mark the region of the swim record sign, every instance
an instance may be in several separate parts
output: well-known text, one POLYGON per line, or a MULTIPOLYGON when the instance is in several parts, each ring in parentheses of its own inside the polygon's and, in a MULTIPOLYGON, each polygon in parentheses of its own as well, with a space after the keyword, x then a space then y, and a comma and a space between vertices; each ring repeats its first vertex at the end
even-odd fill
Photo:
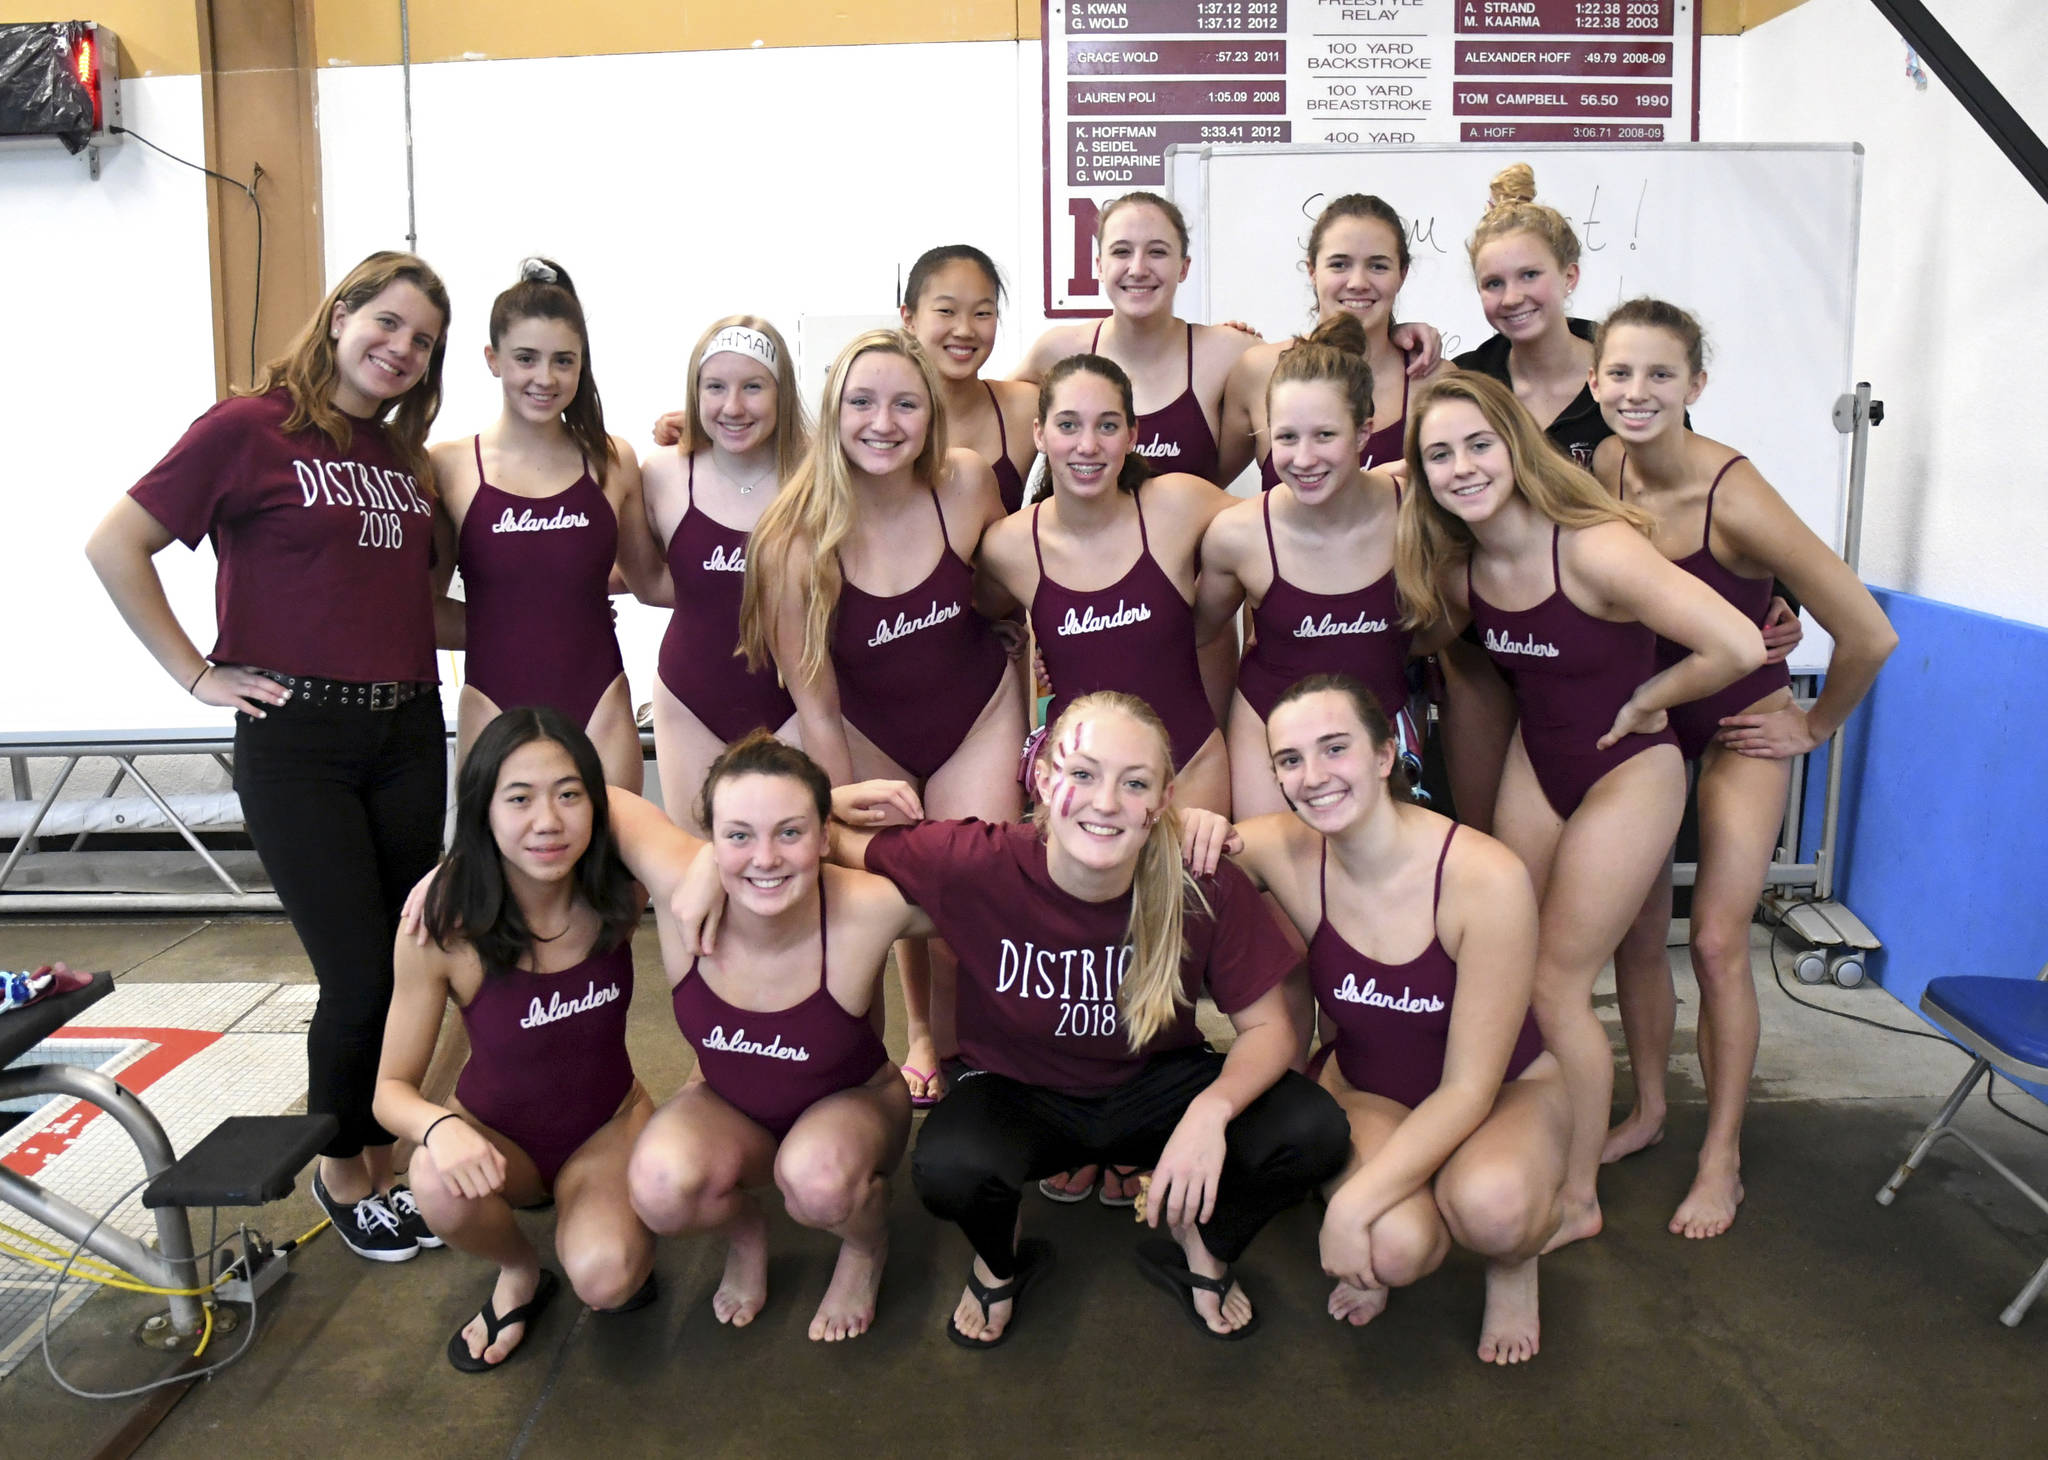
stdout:
POLYGON ((1698 0, 1141 0, 1044 0, 1046 289, 1049 314, 1102 313, 1092 260, 1092 236, 1101 203, 1133 189, 1163 189, 1167 146, 1200 144, 1443 145, 1461 142, 1653 144, 1697 139, 1698 0))

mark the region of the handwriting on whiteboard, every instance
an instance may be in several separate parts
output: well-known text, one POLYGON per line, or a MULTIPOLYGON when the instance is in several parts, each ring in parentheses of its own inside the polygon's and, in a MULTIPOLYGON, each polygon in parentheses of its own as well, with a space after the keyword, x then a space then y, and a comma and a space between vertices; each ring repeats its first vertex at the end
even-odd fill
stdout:
MULTIPOLYGON (((1610 224, 1602 209, 1602 185, 1594 184, 1583 212, 1575 213, 1561 208, 1579 236, 1582 253, 1599 253, 1610 247, 1610 224)), ((1415 251, 1427 250, 1439 255, 1450 254, 1451 248, 1438 238, 1440 219, 1435 215, 1419 215, 1407 219, 1410 248, 1415 251)), ((1626 249, 1636 250, 1648 188, 1647 178, 1635 183, 1637 195, 1626 249)), ((1302 216, 1311 220, 1317 217, 1329 196, 1325 191, 1308 195, 1301 205, 1302 216)), ((1612 189, 1625 196, 1626 186, 1612 189)))

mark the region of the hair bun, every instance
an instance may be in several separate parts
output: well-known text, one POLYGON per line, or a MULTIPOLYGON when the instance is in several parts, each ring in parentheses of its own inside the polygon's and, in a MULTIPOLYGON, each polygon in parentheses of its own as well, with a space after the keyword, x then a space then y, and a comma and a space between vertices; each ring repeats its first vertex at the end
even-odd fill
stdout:
POLYGON ((1502 170, 1492 179, 1489 189, 1489 209, 1499 209, 1533 202, 1536 197, 1536 184, 1532 166, 1524 162, 1518 162, 1502 170))
POLYGON ((1304 342, 1327 347, 1352 355, 1364 357, 1368 349, 1367 335, 1362 323, 1355 315, 1340 310, 1322 318, 1304 338, 1304 342))
POLYGON ((539 256, 531 256, 521 261, 519 280, 523 283, 537 283, 561 288, 573 296, 577 293, 574 284, 566 270, 555 261, 539 256))

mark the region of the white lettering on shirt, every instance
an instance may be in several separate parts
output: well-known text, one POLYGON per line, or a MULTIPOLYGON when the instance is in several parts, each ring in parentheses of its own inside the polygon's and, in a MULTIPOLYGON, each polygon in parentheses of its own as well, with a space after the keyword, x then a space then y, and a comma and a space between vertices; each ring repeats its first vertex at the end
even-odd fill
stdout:
POLYGON ((1432 994, 1416 999, 1405 985, 1399 997, 1379 992, 1374 979, 1369 977, 1361 989, 1353 974, 1346 974, 1342 982, 1332 992, 1332 997, 1340 1001, 1406 1013, 1441 1013, 1446 1006, 1442 999, 1432 994))
POLYGON ((723 572, 744 573, 746 566, 746 559, 744 547, 734 549, 728 556, 722 544, 714 546, 711 556, 703 561, 703 568, 710 571, 723 572))
POLYGON ((508 506, 491 528, 493 533, 537 532, 569 529, 589 526, 589 518, 581 512, 570 512, 566 507, 558 507, 552 517, 545 518, 537 517, 530 508, 522 509, 516 518, 512 509, 508 506))
POLYGON ((1389 625, 1386 618, 1370 619, 1362 611, 1355 619, 1344 622, 1335 621, 1332 615, 1325 613, 1319 621, 1305 615, 1293 636, 1302 639, 1385 632, 1389 625))
POLYGON ((1070 607, 1057 629, 1058 635, 1065 636, 1098 632, 1113 629, 1148 620, 1152 616, 1150 606, 1141 602, 1135 606, 1127 606, 1121 598, 1115 610, 1107 615, 1098 615, 1092 605, 1083 607, 1079 614, 1070 607))
POLYGON ((1536 641, 1531 633, 1520 641, 1516 641, 1497 630, 1487 629, 1484 635, 1484 646, 1490 652, 1507 655, 1554 658, 1560 655, 1559 649, 1552 644, 1536 641))

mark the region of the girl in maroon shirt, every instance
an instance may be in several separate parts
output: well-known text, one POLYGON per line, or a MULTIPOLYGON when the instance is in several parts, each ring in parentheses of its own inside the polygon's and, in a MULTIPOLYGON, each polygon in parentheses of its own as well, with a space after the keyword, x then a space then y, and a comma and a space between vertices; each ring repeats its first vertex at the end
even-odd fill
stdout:
POLYGON ((1597 1234, 1601 1220, 1595 1185, 1612 1084, 1612 1054, 1591 1002, 1593 982, 1648 893, 1681 818, 1685 788, 1682 761, 1666 726, 1668 709, 1724 686, 1763 661, 1759 631, 1712 590, 1666 561, 1646 539, 1647 514, 1616 501, 1547 442, 1510 389, 1484 376, 1450 371, 1419 391, 1408 443, 1409 480, 1397 542, 1396 575, 1409 622, 1451 632, 1475 622, 1489 657, 1509 665, 1520 719, 1511 739, 1492 830, 1529 867, 1542 909, 1534 1003, 1545 1044, 1563 1067, 1574 1111, 1562 1222, 1551 1247, 1597 1234), (1694 651, 1661 673, 1653 663, 1656 633, 1694 651))
POLYGON ((458 700, 459 755, 500 710, 549 703, 587 731, 603 756, 607 783, 640 789, 645 763, 607 596, 615 570, 640 597, 657 596, 663 567, 641 503, 640 469, 629 442, 606 434, 583 309, 567 271, 548 259, 532 258, 523 263, 520 280, 493 300, 485 361, 502 386, 502 407, 496 422, 482 433, 441 443, 432 450, 443 506, 457 534, 467 605, 466 678, 458 700))
POLYGON ((626 1055, 625 1024, 634 989, 631 941, 642 897, 610 837, 599 754, 582 730, 550 707, 509 710, 484 729, 459 775, 454 845, 423 891, 422 935, 398 939, 396 987, 384 1039, 376 1101, 378 1119, 417 1143, 411 1171, 424 1217, 445 1242, 498 1264, 497 1281, 481 1312, 447 1342, 449 1362, 466 1373, 492 1369, 516 1352, 559 1286, 515 1221, 515 1209, 555 1200, 555 1250, 578 1298, 600 1312, 643 1306, 653 1298, 653 1239, 627 1199, 626 1161, 653 1108, 626 1055), (471 1049, 452 1098, 438 1105, 420 1093, 451 996, 461 1007, 471 1049))
POLYGON ((350 270, 284 354, 266 366, 251 391, 212 407, 95 529, 86 553, 117 607, 148 651, 195 699, 236 713, 234 777, 246 825, 321 986, 308 1037, 308 1111, 338 1120, 313 1187, 350 1249, 379 1261, 405 1260, 438 1240, 419 1222, 407 1189, 392 1184, 391 1137, 371 1115, 378 1051, 392 984, 391 939, 405 891, 439 858, 446 793, 445 742, 434 655, 437 640, 460 647, 461 611, 441 594, 454 563, 453 541, 437 511, 425 439, 438 407, 449 310, 443 283, 421 259, 385 251, 350 270), (173 541, 210 542, 216 555, 218 639, 203 657, 174 617, 151 559, 173 541))
POLYGON ((1039 810, 1035 825, 933 822, 875 833, 836 828, 835 854, 887 876, 926 912, 960 958, 960 1057, 947 1096, 926 1119, 913 1160, 914 1181, 928 1209, 963 1226, 976 1257, 948 1330, 953 1342, 977 1350, 1005 1340, 1013 1328, 1013 1302, 1052 1262, 1047 1243, 1016 1239, 1022 1186, 1090 1160, 1154 1167, 1146 1220, 1174 1235, 1142 1244, 1137 1255, 1145 1275, 1172 1291, 1198 1330, 1221 1339, 1247 1336, 1257 1317, 1229 1269, 1266 1221, 1341 1169, 1349 1143, 1335 1103, 1290 1067, 1304 1039, 1281 986, 1298 961, 1243 874, 1228 865, 1197 879, 1183 870, 1167 737, 1159 719, 1132 697, 1105 692, 1077 698, 1055 725, 1033 772, 1039 810), (1204 987, 1239 1032, 1227 1056, 1210 1052, 1194 1022, 1193 1003, 1204 987))
POLYGON ((871 1325, 887 1252, 888 1175, 902 1158, 910 1123, 909 1091, 879 1041, 880 981, 891 942, 932 932, 929 922, 886 880, 825 863, 827 819, 837 812, 870 826, 915 817, 921 808, 909 788, 893 781, 831 789, 822 770, 801 752, 757 730, 722 753, 707 776, 698 815, 713 833, 708 849, 638 797, 612 790, 613 817, 623 854, 654 900, 677 1019, 699 1054, 691 1080, 652 1116, 634 1151, 628 1176, 635 1210, 659 1233, 724 1231, 728 1245, 724 1278, 712 1301, 718 1321, 742 1327, 756 1317, 767 1297, 767 1227, 753 1189, 777 1186, 793 1221, 838 1235, 842 1245, 831 1282, 809 1328, 812 1340, 833 1341, 859 1336, 871 1325), (685 948, 668 905, 699 855, 707 850, 706 871, 724 905, 716 951, 697 956, 685 948))
MULTIPOLYGON (((1640 298, 1614 310, 1595 337, 1592 391, 1614 434, 1598 445, 1593 468, 1601 483, 1654 518, 1653 541, 1666 556, 1759 619, 1769 615, 1774 577, 1794 590, 1835 642, 1823 691, 1809 711, 1793 704, 1783 664, 1770 664, 1710 698, 1672 710, 1682 752, 1699 767, 1700 847, 1690 913, 1690 953, 1701 999, 1699 1029, 1709 1119, 1694 1182, 1668 1225, 1673 1234, 1706 1239, 1727 1230, 1742 1199, 1738 1138, 1760 1034, 1748 932, 1783 821, 1791 758, 1823 744, 1866 694, 1897 640, 1881 608, 1849 567, 1804 525, 1746 457, 1689 429, 1684 414, 1706 385, 1700 325, 1681 308, 1640 298)), ((1666 942, 1672 903, 1669 858, 1615 957, 1617 989, 1635 1079, 1636 1101, 1628 1117, 1610 1132, 1601 1157, 1611 1161, 1660 1141, 1675 1007, 1666 942)), ((1660 663, 1682 650, 1660 645, 1660 663)))
POLYGON ((1571 1113, 1556 1058, 1543 1053, 1528 1011, 1535 963, 1538 912, 1525 868, 1504 845, 1410 802, 1389 723, 1370 690, 1349 677, 1325 675, 1305 679, 1284 693, 1267 722, 1273 770, 1293 810, 1240 822, 1232 855, 1257 885, 1271 893, 1305 940, 1325 1032, 1319 1078, 1350 1116, 1353 1155, 1330 1189, 1320 1238, 1323 1269, 1338 1280, 1328 1303, 1332 1318, 1362 1326, 1384 1309, 1390 1288, 1414 1282, 1440 1265, 1453 1239, 1487 1262, 1487 1301, 1477 1353, 1483 1361, 1515 1364, 1536 1354, 1539 1339, 1536 1255, 1555 1227, 1571 1113))

